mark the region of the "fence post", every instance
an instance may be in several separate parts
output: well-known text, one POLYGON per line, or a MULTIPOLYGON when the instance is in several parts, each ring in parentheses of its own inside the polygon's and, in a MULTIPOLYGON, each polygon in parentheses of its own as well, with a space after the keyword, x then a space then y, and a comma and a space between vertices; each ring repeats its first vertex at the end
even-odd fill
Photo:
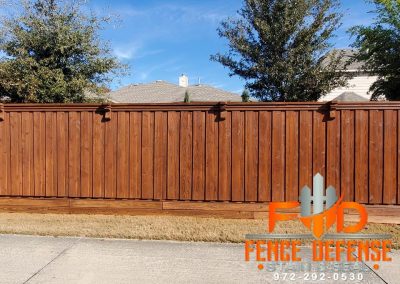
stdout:
POLYGON ((337 101, 331 101, 329 105, 329 118, 331 119, 335 119, 336 117, 336 111, 338 103, 337 101))

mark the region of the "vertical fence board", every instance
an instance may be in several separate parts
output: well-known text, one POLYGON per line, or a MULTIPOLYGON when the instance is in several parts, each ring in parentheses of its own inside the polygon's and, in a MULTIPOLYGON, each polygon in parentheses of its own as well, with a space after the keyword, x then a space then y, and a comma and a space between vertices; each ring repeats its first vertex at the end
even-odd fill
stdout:
POLYGON ((142 199, 153 199, 154 197, 154 143, 154 112, 143 112, 142 124, 142 199))
POLYGON ((321 174, 324 178, 324 184, 326 181, 325 161, 326 157, 326 126, 324 121, 325 119, 325 114, 318 111, 314 111, 313 114, 313 158, 312 156, 313 164, 313 176, 317 174, 317 173, 321 174))
POLYGON ((277 111, 273 112, 272 119, 273 123, 272 138, 272 195, 272 201, 285 201, 285 126, 285 111, 277 111))
POLYGON ((175 200, 179 199, 179 157, 180 131, 179 133, 180 125, 180 112, 169 112, 168 115, 168 169, 167 198, 170 199, 175 200))
POLYGON ((225 201, 231 200, 231 114, 232 113, 228 112, 224 115, 226 116, 219 124, 219 189, 218 200, 225 201))
POLYGON ((45 182, 46 192, 46 197, 57 197, 58 194, 57 189, 57 129, 56 112, 45 112, 46 128, 46 134, 45 157, 46 155, 45 165, 46 169, 45 176, 46 184, 45 182))
POLYGON ((300 191, 305 185, 312 189, 312 163, 313 165, 312 157, 313 159, 312 150, 313 143, 312 132, 312 123, 313 115, 312 111, 300 111, 300 119, 299 142, 299 166, 300 170, 299 175, 299 185, 300 191))
POLYGON ((129 198, 129 150, 130 152, 129 143, 130 145, 129 136, 129 112, 119 112, 117 117, 118 121, 117 144, 117 198, 129 198))
POLYGON ((118 119, 115 113, 111 119, 105 123, 105 198, 116 198, 117 176, 117 133, 118 119))
POLYGON ((385 110, 384 113, 384 169, 383 192, 383 204, 396 204, 397 194, 397 159, 396 155, 397 149, 397 111, 393 110, 385 110))
POLYGON ((205 141, 205 133, 206 125, 205 116, 205 112, 201 111, 195 111, 193 114, 193 188, 192 199, 201 201, 205 199, 205 141))
POLYGON ((68 169, 69 175, 69 197, 80 197, 80 185, 81 187, 80 180, 81 182, 80 175, 81 171, 80 160, 80 147, 81 125, 80 112, 69 112, 69 142, 68 140, 69 147, 69 165, 68 169))
POLYGON ((180 145, 180 200, 191 200, 192 192, 191 193, 192 185, 192 139, 192 135, 193 131, 192 126, 192 112, 181 112, 180 145))
POLYGON ((368 142, 369 132, 368 111, 360 110, 355 111, 355 176, 355 200, 362 203, 368 203, 368 142))
POLYGON ((326 186, 333 186, 336 190, 338 195, 340 192, 340 156, 341 152, 340 137, 340 132, 341 128, 340 123, 341 120, 340 111, 336 111, 336 118, 330 119, 327 123, 327 159, 326 164, 327 162, 326 175, 326 186))
POLYGON ((206 113, 206 187, 205 196, 206 200, 218 200, 218 128, 217 115, 214 111, 210 111, 206 113))
MULTIPOLYGON (((105 174, 105 161, 104 157, 105 139, 105 124, 102 120, 102 116, 94 114, 92 118, 93 124, 93 198, 104 198, 105 196, 104 180, 105 174)), ((125 154, 128 155, 128 153, 125 154)))
POLYGON ((167 112, 155 112, 155 133, 154 142, 155 140, 154 149, 154 198, 157 200, 162 200, 166 199, 167 179, 167 122, 167 112))
POLYGON ((299 163, 298 165, 299 157, 299 120, 299 116, 298 112, 294 111, 288 111, 286 114, 286 170, 286 200, 290 201, 294 201, 298 200, 298 184, 299 182, 298 177, 299 163))
POLYGON ((68 132, 69 124, 68 113, 64 112, 58 112, 57 115, 57 147, 57 197, 65 197, 69 196, 68 191, 68 176, 69 178, 68 169, 68 165, 69 161, 68 154, 69 130, 68 132))
POLYGON ((398 115, 397 123, 398 127, 397 140, 398 141, 397 150, 397 204, 400 205, 400 111, 398 110, 397 109, 398 115))
POLYGON ((245 113, 245 134, 245 173, 245 201, 249 201, 253 202, 257 201, 258 191, 258 112, 249 112, 251 111, 245 113))
POLYGON ((86 198, 93 197, 93 166, 92 162, 93 150, 93 122, 92 113, 88 112, 82 112, 81 115, 81 177, 81 196, 86 198))
POLYGON ((21 117, 21 113, 17 112, 11 112, 10 115, 10 126, 11 130, 10 135, 10 148, 11 162, 10 167, 12 175, 11 176, 11 194, 14 196, 22 196, 22 155, 21 132, 21 123, 22 125, 21 117))
POLYGON ((342 111, 341 130, 342 135, 341 146, 342 151, 341 152, 342 161, 341 166, 341 193, 344 194, 344 200, 349 201, 354 201, 354 111, 350 110, 346 110, 342 111))
POLYGON ((369 132, 370 136, 369 143, 369 191, 369 203, 375 204, 379 204, 382 202, 383 182, 383 116, 383 112, 378 110, 371 110, 369 120, 369 132))
POLYGON ((35 197, 45 197, 45 147, 46 139, 45 112, 36 112, 33 114, 34 128, 34 169, 35 191, 35 197))
POLYGON ((245 135, 244 131, 245 127, 244 118, 244 112, 234 111, 232 114, 232 201, 244 201, 244 139, 245 135))
POLYGON ((130 184, 129 197, 132 198, 137 199, 141 198, 142 170, 142 112, 131 112, 130 115, 130 169, 130 184))
MULTIPOLYGON (((22 113, 22 138, 21 136, 22 144, 22 170, 23 172, 22 191, 23 196, 34 196, 34 167, 33 160, 34 156, 33 147, 34 143, 33 136, 33 114, 30 112, 22 113)), ((2 163, 5 161, 1 159, 2 163)), ((2 142, 0 140, 0 145, 2 142)))
POLYGON ((262 111, 259 115, 259 165, 258 178, 259 182, 258 189, 258 201, 262 202, 271 201, 271 177, 272 173, 271 164, 271 128, 271 112, 267 111, 262 111))
POLYGON ((9 182, 10 170, 10 144, 9 113, 4 113, 4 120, 0 122, 0 179, 0 195, 5 196, 10 195, 10 187, 8 186, 9 182))

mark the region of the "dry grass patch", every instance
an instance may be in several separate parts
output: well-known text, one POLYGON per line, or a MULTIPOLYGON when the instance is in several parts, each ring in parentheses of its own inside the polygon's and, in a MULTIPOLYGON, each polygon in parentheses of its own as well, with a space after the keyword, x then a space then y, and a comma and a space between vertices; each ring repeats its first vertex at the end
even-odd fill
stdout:
MULTIPOLYGON (((110 238, 191 241, 220 242, 231 242, 236 243, 243 242, 245 234, 252 234, 267 233, 267 220, 259 220, 229 219, 173 216, 124 216, 102 215, 46 214, 11 213, 0 213, 0 233, 7 234, 18 234, 64 236, 76 236, 110 238)), ((400 248, 400 225, 380 224, 369 224, 363 233, 377 233, 392 234, 394 246, 400 248)), ((285 233, 290 234, 309 233, 299 221, 279 222, 274 233, 285 233)))

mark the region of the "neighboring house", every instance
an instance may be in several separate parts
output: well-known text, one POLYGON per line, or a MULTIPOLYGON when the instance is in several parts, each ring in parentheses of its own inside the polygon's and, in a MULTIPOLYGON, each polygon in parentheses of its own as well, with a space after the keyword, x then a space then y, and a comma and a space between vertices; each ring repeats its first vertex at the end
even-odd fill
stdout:
POLYGON ((371 86, 377 79, 378 77, 373 74, 369 72, 363 71, 363 62, 356 62, 352 61, 355 51, 351 49, 341 49, 336 51, 342 54, 342 62, 343 70, 349 74, 352 78, 348 82, 348 86, 334 89, 329 93, 321 98, 320 101, 327 101, 336 100, 340 96, 338 100, 345 101, 363 101, 369 101, 372 95, 368 93, 371 86), (346 66, 347 62, 351 62, 350 64, 346 66))
POLYGON ((187 76, 183 75, 179 77, 179 85, 159 80, 151 83, 143 84, 132 84, 115 91, 109 93, 108 95, 111 101, 117 103, 165 103, 182 102, 184 101, 185 93, 188 92, 191 102, 241 102, 241 97, 237 94, 226 91, 207 85, 200 84, 196 85, 189 85, 189 80, 187 76))

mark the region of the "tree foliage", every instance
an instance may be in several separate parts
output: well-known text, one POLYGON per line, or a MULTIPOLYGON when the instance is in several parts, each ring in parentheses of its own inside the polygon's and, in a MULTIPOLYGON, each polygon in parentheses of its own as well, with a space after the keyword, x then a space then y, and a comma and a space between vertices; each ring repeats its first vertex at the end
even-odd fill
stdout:
POLYGON ((33 102, 37 103, 54 102, 58 103, 77 102, 86 102, 92 97, 87 94, 99 94, 105 90, 113 75, 124 70, 122 65, 111 55, 108 46, 100 40, 98 33, 107 19, 88 13, 84 12, 83 2, 77 1, 47 0, 33 0, 20 3, 19 12, 14 16, 8 16, 2 20, 0 28, 0 49, 4 55, 0 59, 0 100, 7 98, 13 102, 33 102))
POLYGON ((336 0, 245 0, 237 18, 229 18, 222 23, 218 31, 220 36, 226 38, 229 43, 229 52, 225 54, 218 53, 210 58, 218 62, 231 70, 230 76, 237 75, 246 80, 246 88, 250 90, 253 96, 262 101, 315 101, 336 87, 345 85, 346 79, 343 72, 339 71, 339 53, 328 53, 331 46, 330 42, 335 31, 340 25, 341 14, 336 11, 338 4, 336 0))
POLYGON ((372 97, 373 101, 385 96, 389 100, 400 100, 400 0, 375 0, 376 10, 374 11, 377 15, 375 22, 369 26, 356 26, 351 29, 352 34, 356 36, 353 46, 359 49, 356 60, 365 61, 364 70, 372 72, 378 75, 378 79, 371 87, 372 97))

